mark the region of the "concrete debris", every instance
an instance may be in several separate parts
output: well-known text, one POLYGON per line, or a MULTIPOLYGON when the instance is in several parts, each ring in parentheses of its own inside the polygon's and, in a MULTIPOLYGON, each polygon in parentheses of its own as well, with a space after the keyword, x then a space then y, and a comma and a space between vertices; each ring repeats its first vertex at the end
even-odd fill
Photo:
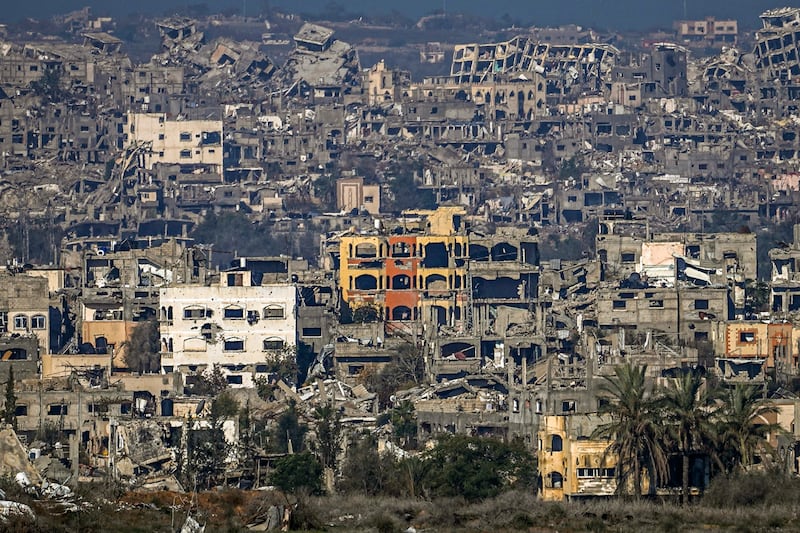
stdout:
POLYGON ((205 530, 205 526, 196 521, 193 517, 187 516, 185 521, 180 530, 180 533, 203 533, 205 530))
POLYGON ((34 521, 36 517, 33 511, 28 505, 17 502, 4 500, 0 500, 0 522, 8 518, 19 517, 27 518, 34 521))
POLYGON ((288 531, 291 517, 291 507, 285 506, 272 505, 267 509, 266 516, 262 522, 250 524, 246 527, 252 531, 288 531))
MULTIPOLYGON (((0 323, 0 382, 14 368, 18 432, 0 427, 0 471, 41 498, 72 503, 68 484, 115 479, 136 490, 180 490, 189 433, 220 429, 231 449, 224 461, 226 481, 261 488, 277 456, 265 449, 281 416, 292 411, 307 428, 308 445, 318 438, 318 408, 331 405, 346 434, 366 432, 386 441, 398 416, 414 419, 420 441, 455 432, 523 439, 533 450, 541 420, 597 411, 597 384, 620 361, 646 362, 654 380, 670 379, 682 368, 704 368, 726 382, 754 383, 770 374, 800 375, 800 363, 792 350, 800 336, 800 226, 767 254, 761 244, 796 216, 800 202, 800 8, 766 10, 752 48, 735 21, 680 21, 675 31, 628 39, 576 26, 479 33, 487 41, 452 45, 450 69, 436 74, 448 52, 443 40, 409 48, 421 71, 397 67, 402 58, 358 23, 324 26, 285 14, 270 20, 222 16, 158 20, 157 53, 140 60, 128 55, 110 20, 92 20, 84 10, 60 20, 65 38, 12 34, 0 43, 0 201, 7 238, 0 241, 0 323), (223 388, 253 420, 216 419, 214 394, 223 388), (131 337, 148 327, 156 346, 134 350, 131 337), (241 235, 199 243, 199 235, 224 234, 229 220, 241 235), (256 427, 260 433, 244 453, 240 429, 256 427), (389 52, 393 55, 362 70, 361 59, 389 52), (769 276, 768 287, 752 282, 769 276)), ((256 528, 282 528, 287 508, 271 507, 256 528)), ((410 452, 395 442, 380 446, 399 458, 410 452)), ((421 19, 418 29, 440 24, 440 14, 421 19)))

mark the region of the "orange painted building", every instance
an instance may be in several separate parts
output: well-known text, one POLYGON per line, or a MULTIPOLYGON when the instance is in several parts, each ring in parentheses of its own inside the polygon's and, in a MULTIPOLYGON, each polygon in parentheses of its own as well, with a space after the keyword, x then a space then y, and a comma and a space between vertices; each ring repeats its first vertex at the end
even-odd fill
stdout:
POLYGON ((366 306, 373 308, 384 321, 401 322, 431 319, 440 324, 454 325, 463 320, 467 296, 466 262, 468 258, 468 237, 462 229, 460 218, 465 214, 462 207, 444 207, 436 210, 416 213, 426 221, 426 232, 412 231, 399 234, 378 233, 367 235, 342 236, 339 247, 341 261, 339 277, 343 300, 354 310, 366 306))
POLYGON ((730 322, 726 324, 725 345, 724 355, 729 358, 744 359, 765 359, 767 368, 774 368, 777 364, 785 373, 797 368, 797 350, 793 349, 793 344, 795 346, 792 323, 768 323, 748 321, 741 322, 730 322))

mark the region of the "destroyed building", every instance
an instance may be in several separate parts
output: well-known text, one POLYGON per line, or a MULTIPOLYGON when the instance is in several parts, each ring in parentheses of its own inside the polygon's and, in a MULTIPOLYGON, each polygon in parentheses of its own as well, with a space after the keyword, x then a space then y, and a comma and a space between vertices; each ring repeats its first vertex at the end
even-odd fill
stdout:
POLYGON ((770 308, 773 313, 780 317, 787 318, 800 310, 800 224, 793 226, 793 243, 783 243, 781 247, 770 250, 769 255, 771 263, 771 285, 770 308))
POLYGON ((782 82, 791 82, 791 78, 800 74, 800 58, 798 58, 798 27, 800 27, 800 9, 796 8, 786 7, 766 11, 760 16, 763 27, 757 31, 754 53, 756 60, 756 67, 764 73, 763 75, 782 82))
POLYGON ((570 93, 572 85, 599 89, 613 67, 619 51, 614 46, 603 44, 581 44, 567 45, 538 42, 522 35, 508 41, 500 43, 456 45, 451 67, 450 75, 459 81, 481 81, 493 73, 538 73, 544 75, 546 82, 546 94, 551 95, 560 95, 570 93))
MULTIPOLYGON (((588 415, 599 410, 599 385, 620 361, 648 363, 653 380, 702 365, 726 383, 763 383, 768 374, 797 376, 798 241, 771 250, 770 312, 752 310, 760 223, 782 224, 794 217, 800 196, 795 51, 796 9, 766 11, 753 54, 728 47, 713 56, 697 53, 707 43, 735 44, 736 21, 696 21, 677 33, 691 42, 610 40, 582 28, 531 29, 530 34, 490 43, 456 44, 450 70, 417 81, 387 58, 362 71, 357 47, 340 41, 333 29, 297 19, 274 39, 288 38, 285 65, 268 57, 257 41, 219 36, 221 23, 175 18, 157 22, 163 47, 148 61, 136 65, 104 22, 93 28, 82 14, 69 26, 82 44, 49 40, 0 46, 0 129, 1 199, 11 218, 64 229, 65 241, 51 243, 64 280, 31 281, 35 268, 8 280, 7 331, 0 339, 0 377, 12 365, 22 381, 18 411, 24 433, 32 435, 47 423, 76 436, 98 465, 126 458, 116 469, 131 477, 169 465, 183 416, 203 417, 205 398, 183 396, 203 372, 218 365, 231 388, 244 395, 263 377, 277 391, 267 410, 281 411, 292 398, 308 420, 314 407, 329 399, 346 414, 347 423, 373 428, 380 411, 406 399, 414 404, 421 441, 443 433, 491 435, 539 447, 544 496, 552 499, 612 494, 615 463, 592 438, 588 415), (277 235, 323 232, 319 258, 291 246, 268 257, 248 257, 193 241, 192 231, 211 213, 239 215, 277 235), (141 321, 159 320, 160 372, 119 387, 108 384, 127 378, 123 347, 141 321), (424 371, 411 388, 380 396, 363 384, 402 357, 420 357, 424 371), (399 164, 407 164, 414 189, 431 195, 438 209, 399 212, 393 187, 399 164), (303 361, 306 383, 276 382, 273 362, 292 357, 303 361), (36 82, 58 74, 60 95, 41 94, 36 82), (235 258, 215 272, 217 254, 235 258), (539 261, 545 242, 551 248, 549 260, 539 261), (65 379, 34 384, 38 375, 65 379)), ((424 46, 424 61, 441 62, 444 46, 424 46)))
POLYGON ((350 45, 333 37, 334 31, 329 28, 306 22, 295 35, 294 40, 296 46, 278 76, 287 96, 297 96, 315 102, 328 102, 340 99, 346 95, 353 93, 360 82, 360 65, 357 50, 350 45))

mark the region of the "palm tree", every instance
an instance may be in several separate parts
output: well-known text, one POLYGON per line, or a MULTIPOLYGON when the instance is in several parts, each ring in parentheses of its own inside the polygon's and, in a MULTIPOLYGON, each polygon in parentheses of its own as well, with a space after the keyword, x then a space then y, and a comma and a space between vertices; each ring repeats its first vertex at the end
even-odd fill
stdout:
POLYGON ((617 474, 618 488, 627 486, 632 476, 635 497, 640 498, 642 490, 642 469, 646 467, 650 475, 650 489, 655 488, 659 478, 666 476, 667 466, 666 454, 663 447, 663 433, 658 416, 658 405, 653 399, 647 397, 645 384, 646 366, 635 366, 628 363, 615 367, 615 376, 605 376, 605 380, 600 389, 609 396, 609 403, 601 407, 601 414, 610 414, 611 421, 598 427, 593 433, 592 437, 612 439, 612 443, 608 451, 618 455, 617 474))
POLYGON ((699 375, 692 373, 687 373, 666 390, 662 399, 661 404, 669 435, 682 458, 682 486, 681 499, 683 504, 687 504, 689 500, 689 484, 690 456, 703 448, 703 443, 711 440, 714 434, 712 420, 713 413, 712 404, 712 397, 703 387, 703 380, 699 375))
POLYGON ((757 452, 768 448, 767 438, 769 433, 780 429, 778 424, 767 422, 762 416, 777 413, 777 408, 773 405, 762 401, 760 388, 752 385, 738 384, 733 388, 728 390, 724 404, 719 413, 719 437, 721 448, 725 451, 729 451, 732 457, 729 466, 730 470, 739 469, 744 470, 751 466, 757 452))

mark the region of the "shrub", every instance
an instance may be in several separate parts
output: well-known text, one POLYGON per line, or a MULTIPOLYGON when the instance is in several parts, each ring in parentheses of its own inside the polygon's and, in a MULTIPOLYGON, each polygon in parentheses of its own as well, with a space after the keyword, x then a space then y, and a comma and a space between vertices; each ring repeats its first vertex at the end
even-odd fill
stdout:
POLYGON ((534 477, 533 472, 534 459, 521 443, 515 442, 510 444, 491 438, 470 437, 456 435, 441 439, 436 446, 426 456, 423 462, 425 467, 424 484, 431 496, 456 496, 472 501, 496 496, 505 490, 518 486, 523 487, 529 485, 534 477))
POLYGON ((299 490, 304 489, 312 493, 320 493, 322 488, 322 478, 323 468, 314 456, 307 452, 298 454, 288 455, 277 460, 275 464, 275 470, 271 476, 271 482, 283 492, 294 493, 299 490))
POLYGON ((786 477, 781 474, 773 472, 747 472, 726 476, 720 476, 714 479, 706 492, 703 502, 705 506, 721 508, 729 508, 748 507, 767 504, 772 505, 794 505, 800 498, 800 480, 786 477))

